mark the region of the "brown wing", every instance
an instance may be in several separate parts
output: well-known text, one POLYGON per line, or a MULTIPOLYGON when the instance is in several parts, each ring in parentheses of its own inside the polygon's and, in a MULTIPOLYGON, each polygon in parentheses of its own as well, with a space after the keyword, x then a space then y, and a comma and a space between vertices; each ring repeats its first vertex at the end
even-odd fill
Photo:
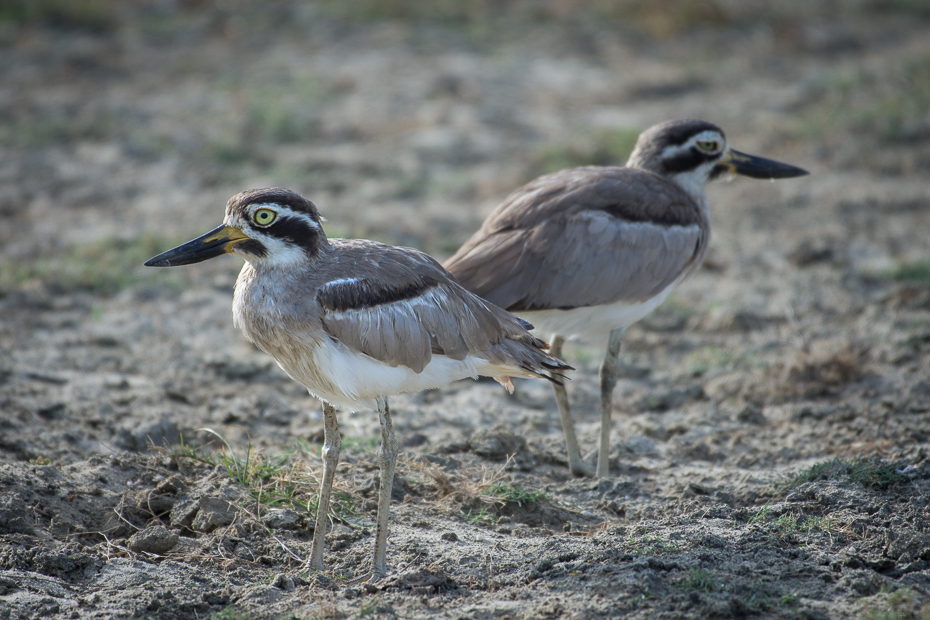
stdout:
MULTIPOLYGON (((454 282, 446 271, 433 259, 415 250, 377 245, 378 253, 356 253, 352 260, 356 277, 332 279, 318 290, 317 299, 322 309, 321 320, 327 333, 351 348, 393 366, 404 365, 420 373, 436 353, 460 360, 470 354, 492 359, 498 358, 503 346, 510 354, 512 348, 532 350, 519 355, 545 355, 546 344, 529 334, 521 320, 473 295, 454 282)), ((510 362, 520 365, 518 356, 510 362)))
POLYGON ((623 301, 636 302, 651 298, 701 263, 708 239, 706 220, 699 207, 677 187, 655 175, 630 168, 575 168, 538 179, 510 195, 466 244, 445 265, 460 284, 481 297, 511 311, 589 306, 623 301))

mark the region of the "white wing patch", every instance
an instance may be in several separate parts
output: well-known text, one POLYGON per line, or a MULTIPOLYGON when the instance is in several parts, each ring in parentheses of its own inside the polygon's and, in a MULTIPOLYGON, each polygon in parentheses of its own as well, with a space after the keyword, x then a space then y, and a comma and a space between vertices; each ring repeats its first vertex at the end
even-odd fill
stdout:
POLYGON ((322 288, 326 288, 330 287, 356 283, 363 281, 361 278, 352 277, 350 278, 342 278, 330 281, 324 284, 322 288))

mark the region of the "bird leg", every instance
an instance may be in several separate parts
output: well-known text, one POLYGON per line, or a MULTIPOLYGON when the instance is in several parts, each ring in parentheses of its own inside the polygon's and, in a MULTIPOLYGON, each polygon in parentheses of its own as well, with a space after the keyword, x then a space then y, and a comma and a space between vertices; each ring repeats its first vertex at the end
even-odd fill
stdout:
POLYGON ((331 492, 335 471, 338 464, 341 447, 341 440, 335 408, 324 400, 323 405, 324 427, 324 443, 322 449, 323 472, 320 489, 311 555, 309 566, 310 571, 321 571, 323 567, 323 554, 325 535, 329 521, 329 511, 331 492))
POLYGON ((601 389, 601 417, 600 438, 598 451, 596 477, 607 477, 609 473, 609 460, 612 399, 613 391, 617 381, 620 369, 619 356, 624 328, 616 328, 610 332, 609 340, 604 361, 600 369, 599 374, 601 389))
POLYGON ((386 575, 386 555, 388 531, 389 512, 398 446, 387 400, 383 397, 379 402, 379 415, 382 432, 382 442, 377 452, 378 461, 380 470, 380 484, 378 506, 377 527, 374 552, 371 571, 371 579, 376 580, 382 578, 386 575))
MULTIPOLYGON (((564 384, 554 383, 552 384, 560 414, 566 445, 570 471, 577 476, 594 476, 594 470, 581 456, 578 442, 575 432, 574 422, 571 413, 567 392, 564 384)), ((549 353, 554 357, 562 359, 562 347, 565 341, 563 337, 556 335, 552 340, 549 353)))

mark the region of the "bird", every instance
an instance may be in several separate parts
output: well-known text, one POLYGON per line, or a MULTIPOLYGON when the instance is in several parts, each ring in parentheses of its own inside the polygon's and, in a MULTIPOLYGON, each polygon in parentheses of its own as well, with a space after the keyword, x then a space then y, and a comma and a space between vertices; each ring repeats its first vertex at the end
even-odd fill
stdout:
POLYGON ((553 386, 563 428, 571 473, 607 477, 613 390, 620 370, 619 355, 624 330, 657 308, 672 291, 699 268, 706 255, 712 230, 705 183, 724 176, 741 175, 757 178, 787 178, 809 174, 801 168, 732 150, 721 127, 700 119, 678 119, 654 125, 641 134, 625 166, 591 166, 570 168, 537 178, 509 194, 444 266, 464 288, 536 325, 536 332, 551 338, 551 355, 561 357, 564 342, 573 338, 595 344, 606 343, 606 353, 599 371, 601 395, 601 419, 596 469, 581 457, 564 382, 553 386))
POLYGON ((421 251, 358 239, 328 239, 321 225, 323 220, 313 202, 288 189, 266 188, 243 191, 228 200, 222 226, 145 262, 145 266, 166 267, 193 264, 232 252, 246 261, 237 279, 233 297, 233 321, 249 341, 274 358, 285 372, 323 402, 324 440, 322 451, 323 470, 309 567, 311 572, 321 571, 332 484, 342 448, 335 407, 376 409, 383 437, 377 454, 380 476, 376 537, 371 569, 357 581, 375 581, 385 576, 389 508, 398 446, 387 399, 392 395, 438 387, 454 380, 481 375, 493 377, 512 392, 512 377, 540 377, 557 382, 572 367, 546 353, 550 345, 528 332, 532 325, 464 290, 437 261, 421 251))

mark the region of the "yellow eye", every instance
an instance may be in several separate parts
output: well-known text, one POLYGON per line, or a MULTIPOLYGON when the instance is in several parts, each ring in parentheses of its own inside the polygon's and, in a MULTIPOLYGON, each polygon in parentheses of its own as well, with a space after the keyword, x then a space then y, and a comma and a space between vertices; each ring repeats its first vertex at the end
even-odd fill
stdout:
POLYGON ((263 208, 255 211, 252 217, 253 221, 260 227, 266 227, 272 224, 276 220, 278 215, 274 210, 263 208))
POLYGON ((698 141, 695 143, 698 148, 706 152, 710 153, 715 152, 719 150, 719 142, 712 140, 708 141, 698 141))

